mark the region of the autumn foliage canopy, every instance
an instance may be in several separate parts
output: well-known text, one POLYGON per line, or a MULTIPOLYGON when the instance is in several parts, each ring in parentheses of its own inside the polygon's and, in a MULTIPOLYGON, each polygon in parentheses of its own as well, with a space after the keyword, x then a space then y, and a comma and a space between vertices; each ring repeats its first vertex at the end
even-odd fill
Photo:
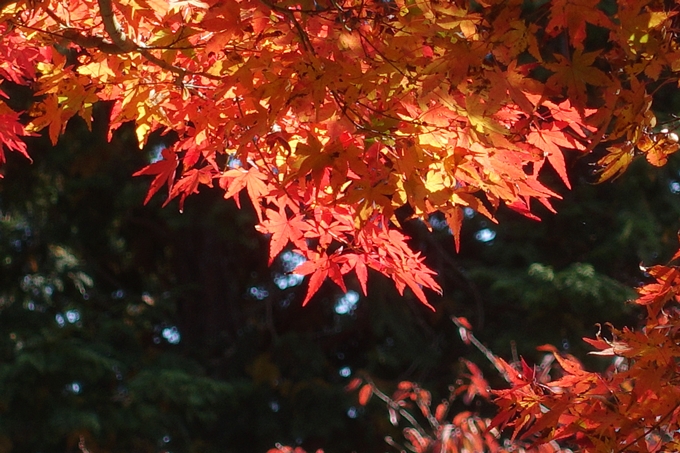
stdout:
MULTIPOLYGON (((575 156, 598 151, 597 178, 601 181, 620 175, 638 154, 658 167, 678 148, 678 136, 658 126, 651 108, 654 89, 679 83, 680 59, 677 17, 673 2, 653 0, 559 0, 535 3, 516 0, 447 1, 443 0, 0 0, 0 88, 26 84, 34 91, 33 103, 22 112, 10 107, 9 98, 0 90, 0 163, 8 150, 29 156, 23 138, 44 131, 56 143, 70 118, 78 116, 90 125, 94 103, 107 101, 111 109, 109 137, 123 124, 132 122, 141 148, 154 130, 172 135, 160 158, 135 174, 152 178, 145 203, 158 193, 180 204, 203 186, 218 186, 239 204, 245 194, 257 213, 257 230, 270 237, 270 263, 287 247, 307 258, 294 272, 310 276, 306 304, 328 278, 344 290, 346 275, 354 274, 365 293, 369 268, 390 278, 401 293, 407 288, 428 307, 426 290, 440 292, 434 273, 408 243, 399 223, 411 217, 427 222, 434 213, 443 214, 458 246, 465 210, 471 209, 491 219, 501 204, 534 219, 537 202, 551 211, 557 188, 545 185, 545 175, 552 172, 569 189, 568 162, 575 156)), ((551 440, 572 436, 596 451, 642 451, 641 438, 651 450, 665 438, 656 432, 677 421, 678 387, 666 375, 675 371, 677 345, 658 354, 647 353, 677 334, 677 313, 661 310, 663 302, 676 296, 677 269, 663 267, 649 271, 659 286, 645 289, 639 302, 649 307, 650 317, 645 331, 614 331, 615 338, 590 340, 599 353, 617 355, 634 364, 605 378, 582 370, 577 363, 554 352, 565 375, 549 382, 527 369, 521 372, 503 364, 513 388, 498 395, 503 418, 494 423, 515 425, 515 432, 548 433, 551 440), (659 402, 647 412, 634 409, 642 400, 659 402), (611 418, 625 414, 630 425, 614 424, 611 418), (632 375, 641 366, 651 375, 632 375), (658 381, 657 389, 638 384, 658 381)))
POLYGON ((675 15, 660 2, 622 0, 608 3, 606 11, 592 0, 559 0, 532 10, 519 1, 483 1, 471 6, 464 2, 407 0, 383 1, 155 0, 3 1, 0 19, 0 74, 8 82, 33 86, 36 100, 27 112, 17 112, 0 102, 0 140, 5 150, 27 153, 21 137, 46 130, 55 143, 71 117, 79 116, 89 123, 94 102, 111 102, 110 134, 126 122, 134 122, 140 147, 154 130, 172 131, 179 138, 162 153, 162 158, 136 173, 153 177, 146 201, 167 186, 167 201, 178 197, 181 209, 186 197, 205 185, 218 185, 238 203, 243 191, 256 209, 260 231, 271 236, 270 261, 289 245, 308 260, 295 271, 311 277, 305 304, 327 278, 345 289, 345 275, 354 272, 365 291, 368 268, 392 278, 400 292, 407 287, 426 305, 425 289, 440 290, 423 258, 408 246, 395 211, 407 206, 411 216, 426 221, 435 212, 443 213, 457 242, 466 207, 492 218, 501 203, 532 217, 532 200, 551 209, 551 200, 560 196, 541 182, 541 169, 549 165, 569 188, 565 155, 591 152, 597 144, 608 151, 600 160, 600 179, 612 178, 625 168, 636 154, 644 153, 652 164, 659 165, 677 148, 676 136, 654 132, 655 118, 650 110, 652 89, 662 83, 675 83, 680 69, 680 50, 673 27, 675 15))

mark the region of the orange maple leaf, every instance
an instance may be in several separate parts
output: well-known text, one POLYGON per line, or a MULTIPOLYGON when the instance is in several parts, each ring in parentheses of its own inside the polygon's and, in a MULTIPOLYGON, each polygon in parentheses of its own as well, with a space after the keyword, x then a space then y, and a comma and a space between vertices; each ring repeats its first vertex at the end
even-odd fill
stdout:
POLYGON ((561 94, 564 87, 566 88, 567 95, 575 106, 580 109, 584 109, 587 102, 587 84, 594 86, 605 86, 611 83, 610 77, 593 65, 595 60, 601 52, 597 51, 584 53, 582 49, 576 49, 569 59, 561 54, 554 54, 554 58, 558 61, 554 63, 545 64, 546 68, 554 72, 545 83, 547 87, 561 94))
POLYGON ((290 241, 303 251, 308 248, 304 238, 304 231, 309 230, 309 225, 305 222, 302 215, 298 214, 290 218, 286 215, 284 207, 278 211, 271 209, 266 210, 266 219, 259 225, 255 227, 259 232, 271 234, 270 243, 269 264, 271 265, 274 259, 284 248, 290 241))
POLYGON ((551 2, 550 13, 550 20, 546 26, 546 30, 554 36, 567 29, 572 43, 578 49, 582 49, 586 38, 586 23, 597 25, 608 28, 614 27, 612 22, 603 11, 598 8, 600 0, 556 0, 551 2))
POLYGON ((233 197, 238 207, 240 208, 240 202, 239 198, 235 196, 244 188, 245 188, 261 223, 263 222, 262 209, 260 201, 269 191, 268 187, 266 183, 268 177, 262 173, 255 167, 251 167, 248 171, 242 168, 225 171, 220 180, 220 186, 226 189, 224 197, 226 199, 233 197))

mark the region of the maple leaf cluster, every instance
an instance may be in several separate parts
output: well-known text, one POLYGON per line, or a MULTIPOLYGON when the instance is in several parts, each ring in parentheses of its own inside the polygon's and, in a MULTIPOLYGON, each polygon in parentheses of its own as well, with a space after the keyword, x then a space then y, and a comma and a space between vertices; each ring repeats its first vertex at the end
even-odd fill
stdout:
MULTIPOLYGON (((493 358, 506 372, 511 388, 495 392, 499 413, 493 422, 494 426, 509 426, 513 428, 513 437, 538 438, 538 443, 555 441, 576 445, 582 452, 664 452, 680 450, 677 433, 680 429, 680 351, 678 340, 680 332, 680 267, 671 264, 654 266, 645 271, 654 280, 638 289, 639 297, 634 302, 648 309, 646 324, 638 330, 627 328, 620 330, 608 325, 612 338, 605 338, 599 331, 595 339, 583 338, 596 349, 590 354, 614 358, 605 373, 588 372, 576 358, 559 353, 556 348, 548 345, 538 348, 551 354, 559 366, 558 377, 551 378, 549 370, 528 366, 523 360, 520 367, 511 366, 497 356, 493 358)), ((677 260, 680 256, 679 251, 672 259, 677 260)))
MULTIPOLYGON (((577 451, 585 453, 608 452, 664 452, 679 451, 680 413, 680 352, 680 266, 669 264, 644 269, 652 281, 639 288, 635 303, 646 308, 647 320, 639 329, 608 327, 611 338, 605 338, 600 329, 595 338, 584 338, 595 350, 592 355, 611 358, 609 367, 602 373, 587 371, 575 357, 562 353, 552 345, 539 346, 538 350, 546 353, 541 365, 530 366, 521 357, 511 364, 485 347, 474 335, 470 323, 464 318, 452 318, 464 342, 475 346, 484 354, 509 385, 508 389, 492 390, 477 364, 461 359, 467 370, 451 389, 449 398, 440 402, 433 411, 431 394, 413 382, 401 382, 391 397, 382 392, 370 378, 354 378, 348 386, 348 390, 358 390, 358 403, 365 406, 374 395, 387 404, 390 421, 397 427, 401 419, 411 425, 403 430, 405 446, 396 444, 392 439, 386 439, 389 444, 402 451, 424 452, 437 451, 462 452, 466 451, 559 453, 577 451), (464 410, 451 418, 446 415, 451 404, 459 396, 467 406, 476 398, 493 402, 499 410, 492 420, 464 410), (415 409, 428 424, 423 426, 409 409, 415 409)), ((679 250, 670 262, 680 259, 679 250)))
MULTIPOLYGON (((544 453, 593 452, 663 452, 680 451, 680 351, 680 266, 669 264, 644 269, 652 281, 639 288, 635 303, 646 308, 648 318, 640 329, 617 329, 608 324, 611 338, 605 338, 600 331, 595 337, 583 339, 596 349, 590 354, 611 358, 610 366, 602 373, 587 371, 575 357, 562 353, 550 344, 538 347, 547 354, 540 365, 530 366, 522 359, 510 364, 486 348, 473 334, 471 325, 465 318, 452 318, 465 344, 473 344, 486 356, 509 385, 508 389, 492 390, 478 365, 462 359, 467 371, 452 389, 449 398, 440 402, 433 410, 431 393, 412 382, 401 382, 390 398, 370 378, 355 378, 347 385, 347 390, 358 390, 358 403, 365 407, 374 395, 387 404, 390 421, 397 427, 402 420, 410 426, 403 429, 404 446, 387 437, 386 442, 399 450, 420 453, 435 451, 504 453, 509 452, 544 453), (491 420, 465 410, 449 418, 448 412, 452 402, 459 396, 466 405, 478 398, 493 402, 498 408, 497 415, 491 420), (411 409, 426 422, 421 424, 411 409)), ((268 453, 293 452, 281 446, 268 453)), ((680 249, 671 261, 680 260, 680 249)))
MULTIPOLYGON (((366 406, 374 395, 386 404, 390 421, 396 427, 405 425, 402 430, 403 441, 389 436, 385 438, 386 443, 398 451, 408 451, 416 453, 442 452, 535 453, 571 453, 570 449, 564 449, 553 441, 534 446, 525 441, 503 439, 500 430, 492 426, 492 420, 464 410, 451 416, 450 409, 457 398, 472 387, 481 386, 482 397, 488 399, 491 395, 488 385, 475 365, 469 362, 465 362, 472 374, 467 376, 471 384, 452 387, 449 397, 434 405, 431 393, 412 381, 401 381, 391 396, 386 395, 370 378, 354 378, 345 389, 349 391, 358 390, 358 401, 361 406, 366 406)), ((306 453, 302 448, 278 445, 272 449, 267 453, 306 453)))
POLYGON ((81 116, 89 125, 94 103, 107 100, 112 106, 109 136, 123 124, 132 121, 141 147, 153 131, 174 132, 179 139, 161 154, 163 158, 135 174, 154 176, 145 202, 167 185, 169 200, 179 198, 180 210, 187 196, 216 183, 239 204, 242 191, 249 197, 258 215, 258 230, 271 237, 270 260, 287 247, 294 249, 308 260, 295 271, 311 277, 305 304, 328 278, 344 290, 346 274, 355 274, 365 292, 368 268, 392 278, 401 293, 408 287, 421 302, 428 305, 425 289, 440 291, 434 275, 401 232, 395 210, 406 206, 425 223, 433 213, 443 213, 458 245, 464 209, 470 208, 494 220, 494 212, 502 203, 532 218, 532 199, 551 209, 551 200, 560 196, 539 180, 546 161, 569 188, 565 151, 586 152, 605 141, 609 150, 601 160, 601 179, 611 178, 625 169, 635 154, 645 154, 650 162, 660 166, 679 147, 675 133, 656 131, 649 87, 678 82, 680 50, 673 27, 674 11, 666 11, 664 1, 618 0, 606 15, 596 0, 554 0, 535 10, 518 0, 485 0, 474 3, 425 0, 170 0, 5 0, 0 3, 0 76, 9 82, 34 86, 36 98, 27 123, 0 98, 0 142, 6 150, 27 153, 21 138, 45 129, 55 143, 71 117, 81 116), (588 33, 593 27, 608 38, 596 43, 588 33))

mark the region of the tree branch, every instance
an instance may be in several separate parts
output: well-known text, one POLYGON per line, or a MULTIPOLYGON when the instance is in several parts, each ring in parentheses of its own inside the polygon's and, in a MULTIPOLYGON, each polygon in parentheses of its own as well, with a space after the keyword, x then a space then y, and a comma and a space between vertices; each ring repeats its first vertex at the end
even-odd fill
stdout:
POLYGON ((64 38, 74 43, 84 49, 95 48, 107 54, 123 54, 127 52, 114 43, 108 42, 103 38, 96 36, 89 36, 83 35, 74 29, 67 29, 60 35, 64 38))
POLYGON ((112 0, 98 0, 98 3, 105 30, 109 36, 114 45, 121 49, 118 53, 139 52, 145 59, 158 66, 177 75, 181 83, 186 75, 197 75, 214 80, 221 80, 221 77, 206 73, 200 72, 192 72, 180 67, 171 64, 162 59, 155 56, 147 49, 127 37, 122 27, 115 16, 112 4, 112 0))
POLYGON ((297 33, 305 50, 315 56, 315 51, 313 46, 306 32, 302 26, 297 20, 294 13, 298 11, 280 7, 266 0, 260 0, 263 4, 272 10, 278 12, 286 17, 297 33))
POLYGON ((133 42, 128 39, 122 27, 115 16, 113 9, 111 0, 98 0, 98 4, 100 9, 100 14, 102 18, 104 27, 112 42, 124 52, 129 52, 138 49, 138 46, 133 42))

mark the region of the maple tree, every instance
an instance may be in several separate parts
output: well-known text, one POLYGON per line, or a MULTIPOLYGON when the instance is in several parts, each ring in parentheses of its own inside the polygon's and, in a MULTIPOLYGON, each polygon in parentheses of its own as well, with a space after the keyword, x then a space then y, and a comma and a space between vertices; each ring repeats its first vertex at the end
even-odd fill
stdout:
MULTIPOLYGON (((675 6, 659 0, 557 0, 531 7, 521 1, 349 0, 124 0, 22 1, 0 0, 0 76, 3 80, 0 98, 0 164, 8 150, 29 157, 23 138, 45 131, 54 144, 75 115, 90 125, 94 104, 105 101, 112 107, 108 135, 132 121, 140 148, 154 131, 174 134, 160 158, 134 174, 153 177, 145 202, 167 186, 167 203, 178 197, 181 211, 186 198, 204 186, 218 186, 239 205, 243 193, 254 206, 260 232, 270 236, 269 263, 289 247, 307 259, 294 272, 310 276, 305 305, 328 278, 345 291, 347 274, 355 274, 365 294, 369 268, 389 277, 401 294, 408 288, 428 307, 426 290, 441 291, 433 273, 402 231, 403 212, 428 224, 431 214, 442 213, 458 247, 465 210, 470 208, 492 220, 501 204, 536 220, 536 201, 550 211, 559 194, 546 184, 544 167, 550 167, 569 189, 568 157, 600 150, 598 181, 618 177, 638 154, 659 167, 680 147, 676 133, 658 126, 652 107, 654 91, 679 82, 680 50, 675 6), (35 95, 25 112, 11 106, 12 85, 28 85, 35 95)), ((513 438, 521 434, 550 441, 572 440, 586 451, 661 451, 675 448, 678 415, 676 355, 677 309, 663 305, 677 294, 678 272, 674 266, 657 266, 648 271, 658 282, 643 287, 638 303, 649 308, 645 330, 613 330, 615 338, 589 340, 599 353, 622 357, 608 375, 586 372, 577 361, 545 346, 563 372, 556 380, 521 362, 521 372, 494 355, 492 359, 512 386, 497 393, 500 413, 493 423, 514 426, 513 438)), ((424 451, 444 436, 443 419, 430 413, 425 394, 412 385, 401 397, 385 398, 389 406, 410 398, 433 421, 430 438, 412 426, 411 443, 424 451)), ((484 392, 483 377, 469 364, 472 380, 464 399, 484 392)), ((481 434, 489 421, 469 416, 481 434)), ((490 437, 483 448, 501 451, 490 437)), ((360 399, 378 389, 367 383, 360 399)))

